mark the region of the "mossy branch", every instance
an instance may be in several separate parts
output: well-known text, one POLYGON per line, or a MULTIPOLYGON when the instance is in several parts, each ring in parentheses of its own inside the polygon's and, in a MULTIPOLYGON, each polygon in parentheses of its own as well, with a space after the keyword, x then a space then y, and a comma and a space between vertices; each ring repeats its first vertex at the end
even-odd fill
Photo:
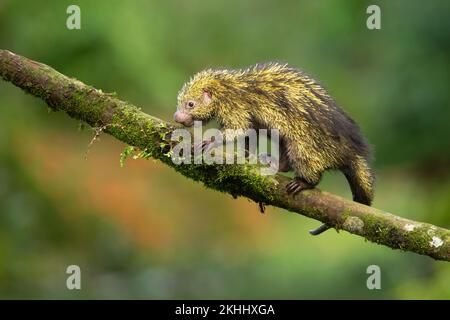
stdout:
POLYGON ((171 147, 170 134, 177 127, 144 113, 130 103, 119 100, 115 95, 104 93, 77 80, 64 76, 48 66, 28 59, 5 50, 0 50, 0 74, 2 78, 21 88, 26 92, 42 99, 55 111, 63 111, 71 117, 85 122, 94 127, 101 128, 105 132, 130 145, 145 151, 145 155, 157 159, 193 180, 202 182, 207 187, 236 196, 243 196, 258 202, 283 208, 323 222, 339 230, 344 230, 363 237, 368 240, 394 248, 429 256, 437 260, 450 261, 450 231, 430 224, 405 219, 380 210, 353 202, 317 189, 304 191, 293 197, 286 194, 285 187, 289 179, 281 175, 269 176, 261 176, 255 167, 247 165, 175 165, 168 156, 171 147))

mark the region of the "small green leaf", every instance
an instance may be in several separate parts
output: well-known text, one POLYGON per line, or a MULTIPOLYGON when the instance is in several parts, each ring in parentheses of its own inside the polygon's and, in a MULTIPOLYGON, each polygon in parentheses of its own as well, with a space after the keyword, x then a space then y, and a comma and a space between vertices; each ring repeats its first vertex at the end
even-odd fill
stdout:
POLYGON ((124 167, 125 161, 128 157, 134 153, 134 147, 132 146, 127 146, 123 151, 120 156, 120 166, 123 167, 124 167))

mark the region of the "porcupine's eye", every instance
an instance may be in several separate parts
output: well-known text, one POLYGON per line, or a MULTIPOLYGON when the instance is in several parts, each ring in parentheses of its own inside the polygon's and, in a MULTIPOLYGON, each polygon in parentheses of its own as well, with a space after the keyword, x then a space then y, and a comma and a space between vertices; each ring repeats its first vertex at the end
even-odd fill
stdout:
POLYGON ((195 102, 193 101, 189 101, 187 104, 188 108, 193 108, 195 106, 195 102))

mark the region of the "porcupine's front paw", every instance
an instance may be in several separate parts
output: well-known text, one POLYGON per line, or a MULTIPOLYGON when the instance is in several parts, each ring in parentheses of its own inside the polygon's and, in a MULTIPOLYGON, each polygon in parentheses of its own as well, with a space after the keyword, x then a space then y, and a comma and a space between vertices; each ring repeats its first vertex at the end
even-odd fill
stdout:
POLYGON ((287 172, 291 170, 291 166, 290 165, 289 160, 286 159, 282 157, 277 158, 266 153, 261 153, 259 156, 259 160, 261 164, 266 165, 268 165, 274 168, 279 172, 287 172))
POLYGON ((263 165, 267 165, 278 170, 282 172, 287 171, 283 169, 285 168, 281 168, 279 159, 274 157, 267 153, 263 153, 259 155, 259 162, 263 165))
POLYGON ((269 154, 267 153, 263 153, 259 155, 259 160, 261 164, 266 165, 270 165, 274 162, 274 158, 269 154))
POLYGON ((303 190, 315 188, 312 185, 300 178, 294 178, 293 180, 289 182, 286 186, 286 191, 289 195, 290 194, 294 195, 303 190))

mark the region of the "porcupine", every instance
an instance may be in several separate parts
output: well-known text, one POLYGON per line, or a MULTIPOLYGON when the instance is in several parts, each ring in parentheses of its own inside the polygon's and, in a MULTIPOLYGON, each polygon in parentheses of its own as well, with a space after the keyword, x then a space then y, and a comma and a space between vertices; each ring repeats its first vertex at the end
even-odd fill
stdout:
MULTIPOLYGON (((255 65, 245 69, 234 70, 226 69, 210 69, 199 72, 179 91, 177 110, 174 115, 175 121, 186 126, 192 126, 195 120, 207 121, 215 117, 222 129, 244 129, 255 128, 278 129, 280 137, 280 171, 295 171, 295 178, 286 185, 286 191, 292 195, 302 190, 314 188, 319 182, 324 171, 334 169, 342 171, 347 179, 353 195, 353 200, 370 206, 373 199, 374 176, 370 167, 371 149, 356 123, 339 107, 320 84, 300 70, 284 64, 273 63, 255 65)), ((327 226, 323 225, 310 233, 318 234, 326 230, 327 226)))

